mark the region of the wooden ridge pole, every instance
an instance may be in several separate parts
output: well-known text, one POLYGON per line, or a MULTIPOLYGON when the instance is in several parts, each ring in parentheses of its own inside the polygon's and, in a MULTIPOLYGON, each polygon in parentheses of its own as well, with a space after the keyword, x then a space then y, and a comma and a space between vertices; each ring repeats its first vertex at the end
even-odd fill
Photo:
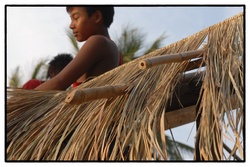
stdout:
POLYGON ((206 50, 204 49, 199 49, 201 50, 190 51, 174 54, 163 55, 146 59, 142 60, 139 61, 139 68, 142 69, 147 69, 158 65, 167 64, 165 63, 180 62, 186 60, 193 59, 191 58, 196 58, 202 55, 202 53, 206 50))

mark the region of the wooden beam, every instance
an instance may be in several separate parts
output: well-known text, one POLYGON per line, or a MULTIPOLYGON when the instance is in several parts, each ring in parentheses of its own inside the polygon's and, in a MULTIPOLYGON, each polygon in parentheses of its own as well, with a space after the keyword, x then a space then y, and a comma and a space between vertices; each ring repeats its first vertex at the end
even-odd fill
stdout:
MULTIPOLYGON (((191 74, 187 74, 176 86, 172 97, 167 106, 166 111, 167 112, 168 112, 191 106, 196 105, 200 94, 200 90, 202 85, 202 81, 199 79, 200 77, 199 75, 195 76, 191 74)), ((200 75, 202 75, 201 73, 200 75)))
POLYGON ((196 118, 196 106, 194 105, 188 107, 176 110, 174 110, 170 112, 166 112, 165 119, 165 130, 187 124, 188 123, 194 122, 196 118))
MULTIPOLYGON (((165 113, 165 130, 167 130, 171 128, 173 128, 187 124, 195 121, 196 119, 196 105, 192 105, 187 107, 175 110, 170 111, 165 113)), ((232 109, 234 109, 236 108, 235 95, 233 95, 230 97, 232 105, 232 109)))

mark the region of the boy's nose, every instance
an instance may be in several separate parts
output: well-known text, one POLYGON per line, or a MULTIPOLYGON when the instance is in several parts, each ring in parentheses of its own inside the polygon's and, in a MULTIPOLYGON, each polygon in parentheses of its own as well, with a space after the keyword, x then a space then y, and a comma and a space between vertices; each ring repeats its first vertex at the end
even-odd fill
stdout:
POLYGON ((73 29, 74 28, 74 24, 71 22, 69 26, 70 29, 73 29))

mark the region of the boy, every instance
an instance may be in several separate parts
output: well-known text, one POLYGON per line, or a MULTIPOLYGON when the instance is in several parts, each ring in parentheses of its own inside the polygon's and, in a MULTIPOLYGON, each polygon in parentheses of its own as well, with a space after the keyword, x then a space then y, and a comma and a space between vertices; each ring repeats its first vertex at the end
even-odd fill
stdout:
MULTIPOLYGON (((49 66, 47 74, 46 79, 50 79, 57 75, 73 58, 70 54, 64 53, 60 54, 59 54, 53 58, 54 59, 49 62, 49 66)), ((46 82, 36 79, 32 79, 30 80, 24 84, 22 88, 25 89, 33 89, 35 88, 44 82, 46 82)))
POLYGON ((98 76, 116 67, 120 64, 120 55, 117 47, 115 43, 111 40, 109 36, 108 29, 112 22, 113 22, 114 8, 109 6, 94 6, 90 7, 86 6, 68 6, 66 9, 69 14, 71 18, 70 26, 77 41, 81 42, 86 41, 75 57, 60 73, 53 78, 47 81, 36 88, 36 90, 65 90, 72 84, 76 81, 80 83, 84 82, 87 78, 98 76))

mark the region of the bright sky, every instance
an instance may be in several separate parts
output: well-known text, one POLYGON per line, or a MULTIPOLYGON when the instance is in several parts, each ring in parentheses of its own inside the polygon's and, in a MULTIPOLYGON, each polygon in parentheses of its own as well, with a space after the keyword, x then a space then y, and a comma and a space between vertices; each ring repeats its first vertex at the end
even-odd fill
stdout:
MULTIPOLYGON (((6 53, 5 57, 6 61, 6 76, 5 81, 8 85, 8 78, 17 66, 20 66, 20 71, 23 76, 23 82, 29 79, 30 75, 29 71, 34 67, 34 63, 41 58, 47 57, 51 58, 60 53, 66 52, 71 54, 72 48, 64 29, 67 28, 70 22, 70 19, 64 7, 60 6, 53 7, 49 6, 8 6, 6 12, 6 18, 7 25, 5 30, 6 36, 6 53)), ((121 27, 129 23, 146 34, 146 43, 149 44, 151 43, 164 32, 168 36, 163 43, 163 47, 189 36, 201 30, 235 15, 243 11, 243 7, 237 6, 159 6, 123 6, 115 7, 115 17, 109 31, 112 39, 120 35, 121 27)), ((188 124, 190 125, 174 129, 175 140, 180 141, 193 146, 194 142, 195 126, 192 128, 193 124, 188 124), (175 133, 177 130, 183 133, 175 133)))

